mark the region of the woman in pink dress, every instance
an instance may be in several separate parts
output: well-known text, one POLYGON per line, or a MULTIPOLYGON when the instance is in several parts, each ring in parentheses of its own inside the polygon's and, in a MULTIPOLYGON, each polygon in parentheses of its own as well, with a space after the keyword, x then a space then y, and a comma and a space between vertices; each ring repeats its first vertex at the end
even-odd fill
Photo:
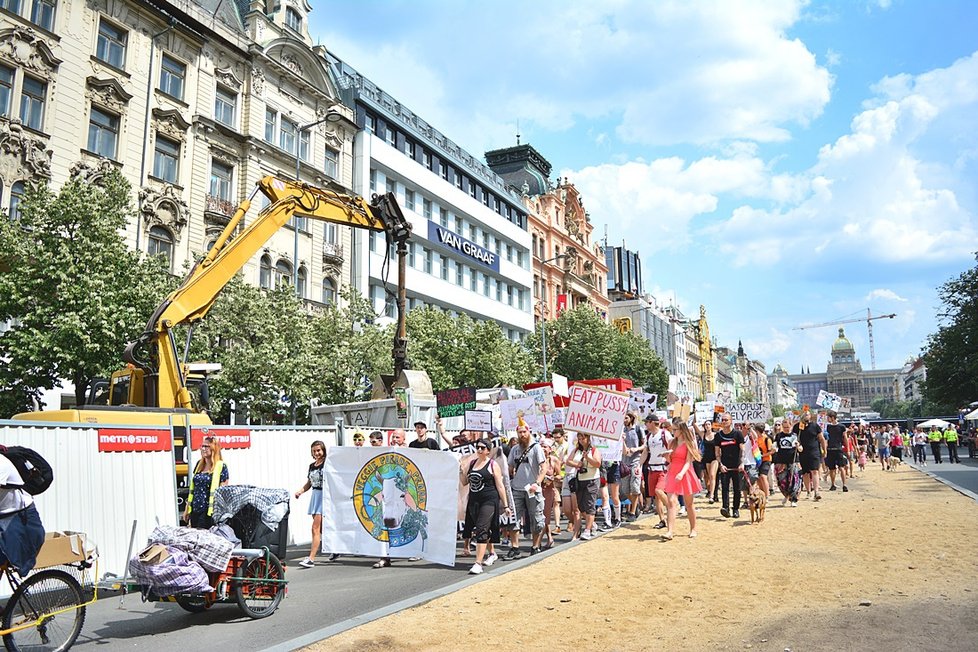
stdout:
POLYGON ((676 514, 678 507, 678 495, 683 495, 690 526, 690 538, 696 538, 696 516, 693 496, 701 491, 702 487, 693 469, 693 461, 699 461, 701 457, 693 433, 685 422, 677 419, 674 423, 675 438, 670 443, 669 463, 664 484, 664 491, 668 494, 667 515, 667 531, 662 537, 666 540, 672 540, 676 514))

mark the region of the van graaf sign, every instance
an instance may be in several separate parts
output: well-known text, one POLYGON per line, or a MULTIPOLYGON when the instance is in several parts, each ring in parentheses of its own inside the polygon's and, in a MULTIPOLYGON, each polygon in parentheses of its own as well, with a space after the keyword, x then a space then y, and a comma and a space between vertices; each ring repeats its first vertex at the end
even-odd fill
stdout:
POLYGON ((434 222, 429 221, 428 238, 431 242, 436 242, 455 250, 491 269, 495 272, 499 273, 499 258, 495 253, 483 248, 434 222))

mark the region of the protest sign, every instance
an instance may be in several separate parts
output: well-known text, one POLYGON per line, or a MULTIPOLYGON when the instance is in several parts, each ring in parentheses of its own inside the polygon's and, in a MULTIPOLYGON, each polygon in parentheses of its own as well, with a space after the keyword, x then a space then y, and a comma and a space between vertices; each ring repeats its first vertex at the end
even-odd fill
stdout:
POLYGON ((820 390, 815 402, 816 406, 822 407, 828 410, 841 411, 842 409, 842 398, 836 394, 828 392, 824 390, 820 390))
POLYGON ((695 423, 700 424, 707 421, 713 421, 715 408, 715 401, 708 400, 706 401, 699 401, 694 404, 695 423))
POLYGON ((323 501, 330 506, 330 518, 323 520, 323 552, 395 558, 417 557, 452 567, 455 561, 458 502, 458 461, 452 453, 400 447, 334 447, 325 461, 323 501))
POLYGON ((535 403, 534 397, 524 397, 522 398, 505 400, 499 402, 499 406, 504 430, 509 431, 515 430, 521 417, 529 425, 528 417, 533 414, 535 403))
POLYGON ((629 391, 629 402, 628 411, 635 411, 643 418, 647 415, 655 412, 657 408, 657 394, 644 392, 640 389, 633 389, 629 391))
POLYGON ((569 394, 568 377, 556 373, 552 373, 552 384, 554 392, 557 396, 567 397, 569 394))
POLYGON ((748 423, 761 422, 765 421, 771 417, 771 412, 769 406, 764 403, 749 403, 744 402, 725 405, 725 411, 731 415, 734 423, 748 423))
POLYGON ((607 462, 621 462, 623 451, 623 440, 617 440, 598 437, 593 440, 594 447, 600 452, 602 463, 607 462))
POLYGON ((554 406, 552 390, 548 387, 542 387, 528 391, 528 396, 522 398, 503 401, 499 403, 504 430, 510 431, 515 430, 521 417, 534 433, 550 432, 560 422, 554 406))
POLYGON ((436 403, 438 416, 443 418, 450 417, 462 416, 466 410, 473 409, 476 407, 476 392, 475 388, 464 387, 444 390, 436 392, 436 403))
MULTIPOLYGON (((473 455, 477 453, 475 446, 476 442, 473 441, 451 446, 448 450, 462 457, 469 455, 473 455)), ((489 440, 490 447, 501 445, 502 441, 500 437, 495 437, 489 440)), ((482 439, 481 442, 485 442, 488 440, 482 439)))
POLYGON ((407 389, 402 387, 395 387, 393 392, 395 400, 396 410, 396 419, 400 421, 407 420, 409 408, 407 389))
POLYGON ((582 384, 576 384, 570 388, 569 405, 565 413, 564 427, 572 431, 612 439, 620 439, 622 435, 624 416, 628 406, 628 394, 582 384))
POLYGON ((534 398, 534 419, 543 420, 543 428, 533 428, 539 432, 550 432, 554 424, 554 414, 556 409, 552 387, 546 386, 530 389, 526 391, 527 395, 534 398))
POLYGON ((469 430, 483 432, 492 432, 492 412, 488 410, 465 410, 464 417, 464 426, 465 430, 469 430))

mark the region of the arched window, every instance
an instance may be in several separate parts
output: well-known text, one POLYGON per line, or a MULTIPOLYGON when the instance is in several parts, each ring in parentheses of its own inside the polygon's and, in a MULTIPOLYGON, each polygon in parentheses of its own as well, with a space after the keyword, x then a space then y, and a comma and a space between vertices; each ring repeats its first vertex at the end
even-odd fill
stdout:
POLYGON ((304 266, 300 266, 298 272, 298 279, 297 296, 300 298, 306 298, 307 280, 307 271, 304 266))
POLYGON ((292 285, 293 267, 287 260, 279 260, 276 265, 275 274, 275 279, 276 287, 280 287, 283 285, 292 285))
POLYGON ((168 267, 172 272, 174 241, 173 235, 166 228, 159 226, 155 226, 150 229, 148 241, 148 254, 151 256, 159 255, 165 257, 168 267))
POLYGON ((10 219, 14 220, 19 218, 19 205, 23 197, 24 191, 24 183, 21 181, 17 181, 11 186, 8 213, 10 219))
POLYGON ((272 289, 272 269, 271 260, 268 255, 263 255, 260 262, 260 269, 259 284, 262 289, 272 289))
POLYGON ((323 279, 322 302, 325 304, 333 304, 336 300, 336 285, 333 279, 327 277, 323 279))

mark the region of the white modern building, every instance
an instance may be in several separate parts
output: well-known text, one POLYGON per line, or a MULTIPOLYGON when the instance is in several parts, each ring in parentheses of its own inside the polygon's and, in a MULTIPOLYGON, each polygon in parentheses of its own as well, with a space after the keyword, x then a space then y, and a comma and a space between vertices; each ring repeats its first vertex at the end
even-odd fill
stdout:
MULTIPOLYGON (((413 228, 409 251, 406 281, 408 309, 421 305, 431 305, 478 320, 495 320, 509 339, 517 341, 533 330, 532 298, 531 237, 527 229, 527 211, 522 202, 488 166, 465 151, 344 62, 332 57, 330 62, 344 103, 354 111, 359 130, 354 143, 353 191, 366 197, 392 191, 413 228)), ((393 249, 386 248, 383 235, 353 233, 354 286, 371 299, 377 312, 393 317, 396 310, 397 261, 393 249)))

